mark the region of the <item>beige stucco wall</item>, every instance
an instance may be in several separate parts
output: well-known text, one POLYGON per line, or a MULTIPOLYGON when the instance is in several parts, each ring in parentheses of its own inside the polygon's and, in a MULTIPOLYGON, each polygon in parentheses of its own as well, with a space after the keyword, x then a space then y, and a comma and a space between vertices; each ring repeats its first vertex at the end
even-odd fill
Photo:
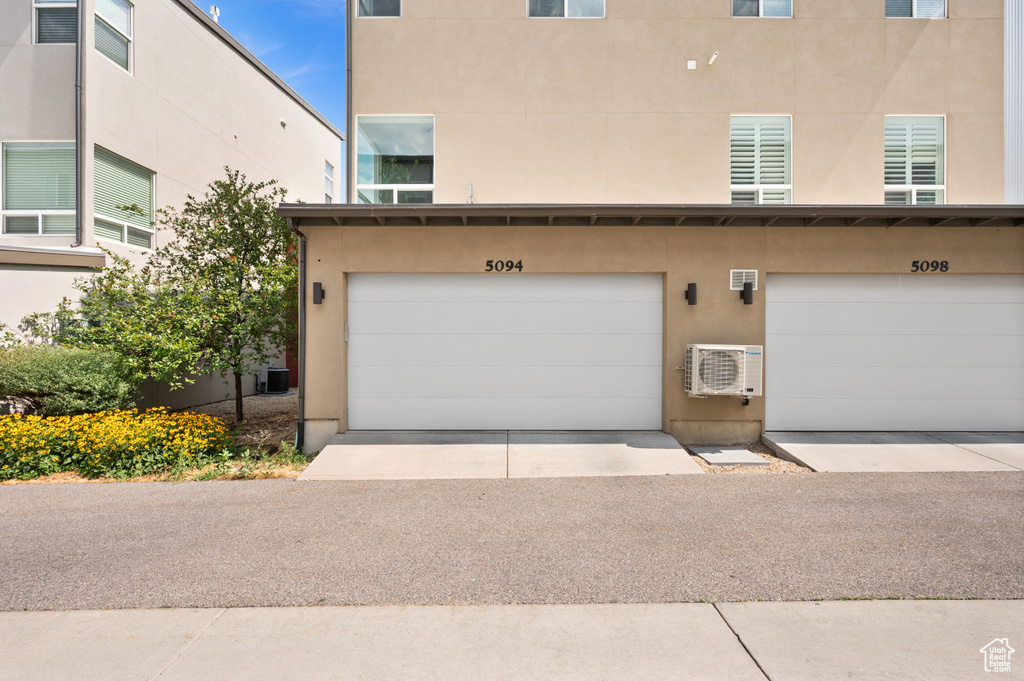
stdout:
POLYGON ((403 0, 403 18, 355 18, 353 26, 353 101, 355 114, 435 114, 435 203, 464 203, 471 182, 477 202, 729 203, 729 114, 785 114, 793 116, 794 203, 877 204, 883 201, 883 133, 886 114, 947 115, 947 203, 1003 203, 1003 37, 1001 0, 949 0, 949 19, 885 19, 883 0, 794 0, 793 19, 731 19, 730 0, 607 0, 607 19, 526 19, 526 0, 403 0), (690 58, 698 62, 695 71, 685 68, 690 58))
POLYGON ((482 273, 485 260, 498 254, 523 261, 525 273, 603 273, 642 272, 661 273, 665 276, 663 428, 685 443, 753 440, 760 435, 764 418, 764 398, 753 398, 749 406, 730 398, 695 399, 685 396, 682 372, 678 371, 687 343, 765 344, 765 289, 767 273, 910 273, 911 261, 922 258, 949 260, 953 274, 1024 274, 1024 227, 856 227, 750 226, 746 227, 656 226, 500 226, 419 227, 302 227, 308 238, 308 281, 322 282, 328 295, 321 306, 307 301, 307 353, 306 418, 329 431, 335 422, 340 430, 346 429, 346 274, 363 272, 444 273, 482 273), (738 293, 729 289, 729 269, 758 269, 759 287, 752 306, 743 305, 738 293), (690 281, 698 284, 698 306, 688 306, 682 294, 690 281))

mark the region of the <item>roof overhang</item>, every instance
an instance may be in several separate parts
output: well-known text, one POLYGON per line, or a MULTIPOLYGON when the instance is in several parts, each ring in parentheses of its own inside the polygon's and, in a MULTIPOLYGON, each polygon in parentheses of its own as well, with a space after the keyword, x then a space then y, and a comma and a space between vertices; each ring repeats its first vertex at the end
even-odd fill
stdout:
POLYGON ((850 227, 855 226, 906 227, 1018 227, 1024 225, 1024 205, 867 206, 845 205, 640 205, 512 204, 281 204, 277 214, 292 220, 294 227, 337 226, 449 226, 453 225, 476 226, 596 226, 600 225, 667 226, 745 226, 850 227))
POLYGON ((55 248, 0 245, 0 264, 9 264, 77 268, 93 268, 102 269, 106 262, 106 254, 97 249, 79 248, 55 248))

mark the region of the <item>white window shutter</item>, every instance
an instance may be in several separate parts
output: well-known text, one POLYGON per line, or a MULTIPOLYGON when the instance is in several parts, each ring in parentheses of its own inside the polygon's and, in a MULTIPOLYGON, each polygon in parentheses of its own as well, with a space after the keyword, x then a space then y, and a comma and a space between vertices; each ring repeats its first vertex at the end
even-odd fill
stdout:
POLYGON ((933 185, 942 184, 943 166, 942 119, 938 117, 912 119, 910 135, 912 145, 910 153, 911 183, 915 185, 933 185))
POLYGON ((733 117, 731 124, 731 183, 735 185, 750 184, 756 184, 757 128, 756 118, 752 117, 733 117))
POLYGON ((909 156, 910 142, 910 128, 908 119, 888 117, 885 122, 884 181, 886 185, 901 185, 910 184, 909 156))
POLYGON ((786 117, 768 117, 761 119, 759 125, 758 184, 790 184, 791 171, 790 164, 790 119, 786 117))

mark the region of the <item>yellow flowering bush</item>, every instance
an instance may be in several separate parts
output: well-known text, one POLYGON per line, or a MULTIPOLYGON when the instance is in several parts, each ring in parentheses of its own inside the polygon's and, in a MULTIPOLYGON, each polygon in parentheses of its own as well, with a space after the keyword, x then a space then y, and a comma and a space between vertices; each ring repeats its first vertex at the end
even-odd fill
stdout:
POLYGON ((193 413, 170 413, 164 409, 154 409, 143 413, 133 410, 107 411, 76 416, 44 417, 18 414, 0 417, 0 479, 26 479, 65 470, 74 470, 86 477, 116 476, 123 477, 147 474, 177 468, 190 468, 204 465, 230 451, 231 439, 227 426, 219 418, 193 413))

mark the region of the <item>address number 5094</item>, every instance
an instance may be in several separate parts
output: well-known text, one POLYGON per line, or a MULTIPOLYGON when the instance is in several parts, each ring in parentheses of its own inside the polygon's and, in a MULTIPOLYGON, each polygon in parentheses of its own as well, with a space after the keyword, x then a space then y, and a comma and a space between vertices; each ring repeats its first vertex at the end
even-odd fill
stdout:
POLYGON ((487 272, 502 272, 523 271, 523 264, 521 260, 517 261, 509 260, 487 260, 485 270, 487 272))
POLYGON ((948 261, 939 261, 935 260, 931 261, 919 261, 915 260, 912 264, 911 272, 949 272, 949 265, 948 261))

